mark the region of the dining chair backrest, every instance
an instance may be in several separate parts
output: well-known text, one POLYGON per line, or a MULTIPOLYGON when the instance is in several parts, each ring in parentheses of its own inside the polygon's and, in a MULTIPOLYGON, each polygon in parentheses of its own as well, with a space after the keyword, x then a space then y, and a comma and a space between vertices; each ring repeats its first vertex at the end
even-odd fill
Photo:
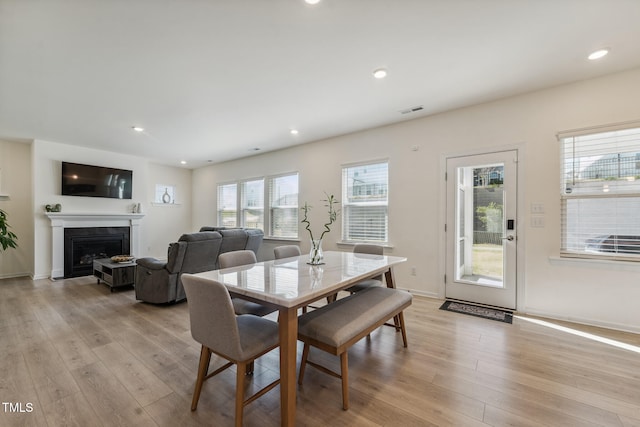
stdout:
POLYGON ((224 285, 218 282, 204 279, 186 274, 183 278, 183 283, 187 296, 192 337, 201 344, 231 359, 239 359, 242 354, 238 327, 231 298, 228 291, 224 285))
POLYGON ((257 262, 257 259, 254 252, 250 250, 240 250, 236 251, 233 251, 220 254, 218 260, 220 269, 229 268, 244 265, 253 264, 257 262))
POLYGON ((275 259, 279 259, 293 257, 302 255, 299 246, 295 245, 285 245, 274 248, 274 253, 275 259))
POLYGON ((360 244, 356 244, 353 249, 354 254, 355 253, 360 253, 378 255, 383 255, 383 247, 379 245, 371 244, 366 244, 362 243, 360 244))
MULTIPOLYGON (((382 256, 384 252, 384 248, 380 245, 370 244, 360 243, 362 244, 356 244, 353 249, 353 253, 369 254, 374 255, 378 255, 382 256)), ((382 275, 374 277, 374 280, 382 280, 382 275)))

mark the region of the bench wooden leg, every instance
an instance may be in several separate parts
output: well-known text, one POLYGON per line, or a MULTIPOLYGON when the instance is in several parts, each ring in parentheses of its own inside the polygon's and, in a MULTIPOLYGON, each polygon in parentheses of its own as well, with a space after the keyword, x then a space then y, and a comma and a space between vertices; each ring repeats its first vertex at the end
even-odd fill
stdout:
POLYGON ((341 369, 342 391, 343 409, 348 411, 349 407, 349 402, 348 379, 348 351, 344 351, 340 356, 341 362, 341 369))
POLYGON ((403 312, 400 312, 397 317, 398 317, 399 322, 401 330, 403 341, 403 345, 405 348, 408 347, 408 343, 407 338, 403 312))
POLYGON ((302 385, 304 375, 307 361, 309 353, 309 344, 305 343, 304 344, 302 356, 300 367, 298 382, 299 385, 302 385))

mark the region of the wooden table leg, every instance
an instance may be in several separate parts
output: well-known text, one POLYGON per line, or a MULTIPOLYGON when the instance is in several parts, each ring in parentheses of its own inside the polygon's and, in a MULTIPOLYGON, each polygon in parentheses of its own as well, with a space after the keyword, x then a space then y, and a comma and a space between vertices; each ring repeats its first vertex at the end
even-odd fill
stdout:
POLYGON ((296 404, 296 370, 297 348, 297 332, 298 326, 297 313, 297 309, 281 308, 279 312, 280 357, 280 376, 281 380, 280 384, 281 402, 281 426, 295 426, 296 404))
POLYGON ((384 273, 385 277, 385 280, 387 287, 391 288, 395 288, 395 280, 393 270, 394 269, 390 268, 384 273))

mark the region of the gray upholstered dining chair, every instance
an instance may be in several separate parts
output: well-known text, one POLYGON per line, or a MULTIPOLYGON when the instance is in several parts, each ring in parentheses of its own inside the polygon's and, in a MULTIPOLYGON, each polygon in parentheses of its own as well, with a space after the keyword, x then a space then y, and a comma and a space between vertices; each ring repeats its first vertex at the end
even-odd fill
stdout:
POLYGON ((196 411, 204 381, 236 364, 236 379, 235 426, 242 426, 243 411, 245 406, 266 393, 280 383, 280 378, 266 386, 245 400, 245 375, 248 367, 257 358, 278 347, 279 343, 279 328, 276 322, 253 315, 235 315, 229 292, 223 284, 187 274, 183 276, 183 283, 187 296, 190 319, 191 336, 202 345, 196 382, 192 400, 191 410, 196 411), (208 372, 212 353, 230 361, 212 373, 208 372))
MULTIPOLYGON (((361 281, 346 289, 344 289, 352 294, 359 291, 369 288, 373 286, 383 286, 383 279, 382 275, 372 278, 366 279, 361 281)), ((353 249, 353 253, 357 253, 377 255, 382 256, 383 254, 383 247, 378 245, 370 244, 356 244, 353 249)))
POLYGON ((293 257, 302 255, 299 246, 295 245, 285 245, 274 248, 274 253, 275 259, 279 259, 293 257))
MULTIPOLYGON (((219 269, 231 268, 244 265, 255 264, 257 261, 255 254, 252 250, 239 250, 220 254, 218 258, 219 269)), ((258 316, 265 316, 277 310, 263 305, 239 298, 232 298, 235 313, 239 315, 246 314, 252 314, 258 316)))

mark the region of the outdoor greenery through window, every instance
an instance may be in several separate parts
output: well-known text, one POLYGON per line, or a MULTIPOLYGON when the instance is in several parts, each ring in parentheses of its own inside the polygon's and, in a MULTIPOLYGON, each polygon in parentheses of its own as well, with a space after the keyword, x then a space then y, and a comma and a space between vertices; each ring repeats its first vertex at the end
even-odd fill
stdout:
POLYGON ((388 161, 375 163, 343 166, 342 181, 342 207, 343 229, 342 237, 343 241, 364 242, 388 242, 388 161))
POLYGON ((562 236, 561 255, 568 256, 610 258, 640 261, 640 127, 594 132, 581 132, 560 134, 562 171, 561 184, 561 204, 562 236))
POLYGON ((242 181, 235 183, 218 184, 218 215, 217 222, 218 226, 256 228, 262 229, 267 237, 284 238, 298 238, 298 173, 293 173, 284 175, 273 176, 242 181))

